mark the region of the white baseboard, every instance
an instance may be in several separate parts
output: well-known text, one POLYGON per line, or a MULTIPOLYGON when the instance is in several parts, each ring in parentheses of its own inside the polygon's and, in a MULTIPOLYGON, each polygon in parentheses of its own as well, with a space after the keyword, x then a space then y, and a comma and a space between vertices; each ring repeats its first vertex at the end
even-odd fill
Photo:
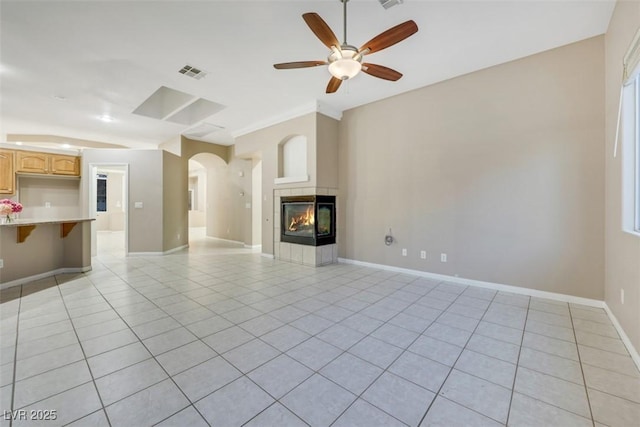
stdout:
POLYGON ((246 245, 245 243, 244 248, 256 250, 261 250, 262 246, 261 244, 255 245, 246 245))
POLYGON ((271 259, 275 259, 275 256, 272 254, 265 253, 261 253, 261 256, 267 258, 271 259))
POLYGON ((210 236, 206 236, 207 238, 221 241, 231 243, 245 246, 245 243, 241 241, 237 241, 233 240, 210 236))
POLYGON ((60 274, 81 273, 87 272, 92 270, 91 265, 86 267, 70 268, 62 268, 43 273, 38 274, 18 279, 4 283, 0 284, 0 289, 4 289, 25 284, 60 274))
POLYGON ((163 252, 127 252, 127 257, 134 257, 155 256, 162 256, 166 255, 180 251, 189 247, 188 243, 187 245, 183 245, 163 252))
POLYGON ((625 332, 615 316, 608 306, 605 301, 604 305, 604 309, 612 322, 615 328, 620 336, 630 355, 637 367, 640 371, 640 355, 633 345, 631 341, 625 332))
POLYGON ((339 263, 356 265, 418 276, 436 280, 484 288, 547 299, 590 306, 604 309, 621 338, 636 366, 640 369, 640 356, 618 321, 608 306, 604 301, 585 298, 575 296, 520 287, 457 277, 391 266, 341 258, 338 258, 339 263))
POLYGON ((482 281, 422 271, 371 263, 348 259, 338 258, 340 263, 357 265, 402 273, 437 280, 466 285, 473 286, 519 294, 565 302, 585 305, 593 307, 604 308, 604 301, 539 290, 515 286, 482 281))

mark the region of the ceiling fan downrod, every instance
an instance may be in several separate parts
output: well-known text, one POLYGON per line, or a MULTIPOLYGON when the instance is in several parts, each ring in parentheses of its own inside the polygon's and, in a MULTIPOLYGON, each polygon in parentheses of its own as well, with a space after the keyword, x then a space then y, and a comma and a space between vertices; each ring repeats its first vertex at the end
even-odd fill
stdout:
POLYGON ((343 36, 344 34, 343 41, 343 45, 347 45, 347 2, 350 0, 340 0, 343 4, 343 36))

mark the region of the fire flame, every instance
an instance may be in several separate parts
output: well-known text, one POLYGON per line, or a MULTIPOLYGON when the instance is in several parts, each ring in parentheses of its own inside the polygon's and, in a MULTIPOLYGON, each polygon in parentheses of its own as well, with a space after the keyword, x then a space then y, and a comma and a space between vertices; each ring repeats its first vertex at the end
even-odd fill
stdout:
POLYGON ((296 231, 302 226, 309 226, 314 224, 314 215, 312 207, 309 207, 305 213, 294 217, 292 217, 290 224, 288 227, 288 231, 296 231))

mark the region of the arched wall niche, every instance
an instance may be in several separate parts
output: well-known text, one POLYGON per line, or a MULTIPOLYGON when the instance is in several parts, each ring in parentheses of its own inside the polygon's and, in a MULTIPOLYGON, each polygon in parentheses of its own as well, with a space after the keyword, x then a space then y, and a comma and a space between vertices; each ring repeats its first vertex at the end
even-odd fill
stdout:
POLYGON ((278 178, 286 180, 289 182, 300 181, 309 181, 309 176, 307 167, 308 161, 308 140, 306 136, 302 135, 291 135, 281 141, 278 146, 278 178))

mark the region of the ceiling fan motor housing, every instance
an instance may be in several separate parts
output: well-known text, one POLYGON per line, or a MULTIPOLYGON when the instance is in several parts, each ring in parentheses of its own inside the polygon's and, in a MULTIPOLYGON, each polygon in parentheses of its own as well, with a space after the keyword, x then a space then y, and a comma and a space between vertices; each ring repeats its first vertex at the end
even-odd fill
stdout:
POLYGON ((328 68, 330 73, 335 77, 342 80, 346 80, 353 77, 359 73, 362 68, 362 63, 363 55, 361 55, 356 47, 344 44, 339 47, 334 47, 331 52, 328 58, 329 65, 328 68))

